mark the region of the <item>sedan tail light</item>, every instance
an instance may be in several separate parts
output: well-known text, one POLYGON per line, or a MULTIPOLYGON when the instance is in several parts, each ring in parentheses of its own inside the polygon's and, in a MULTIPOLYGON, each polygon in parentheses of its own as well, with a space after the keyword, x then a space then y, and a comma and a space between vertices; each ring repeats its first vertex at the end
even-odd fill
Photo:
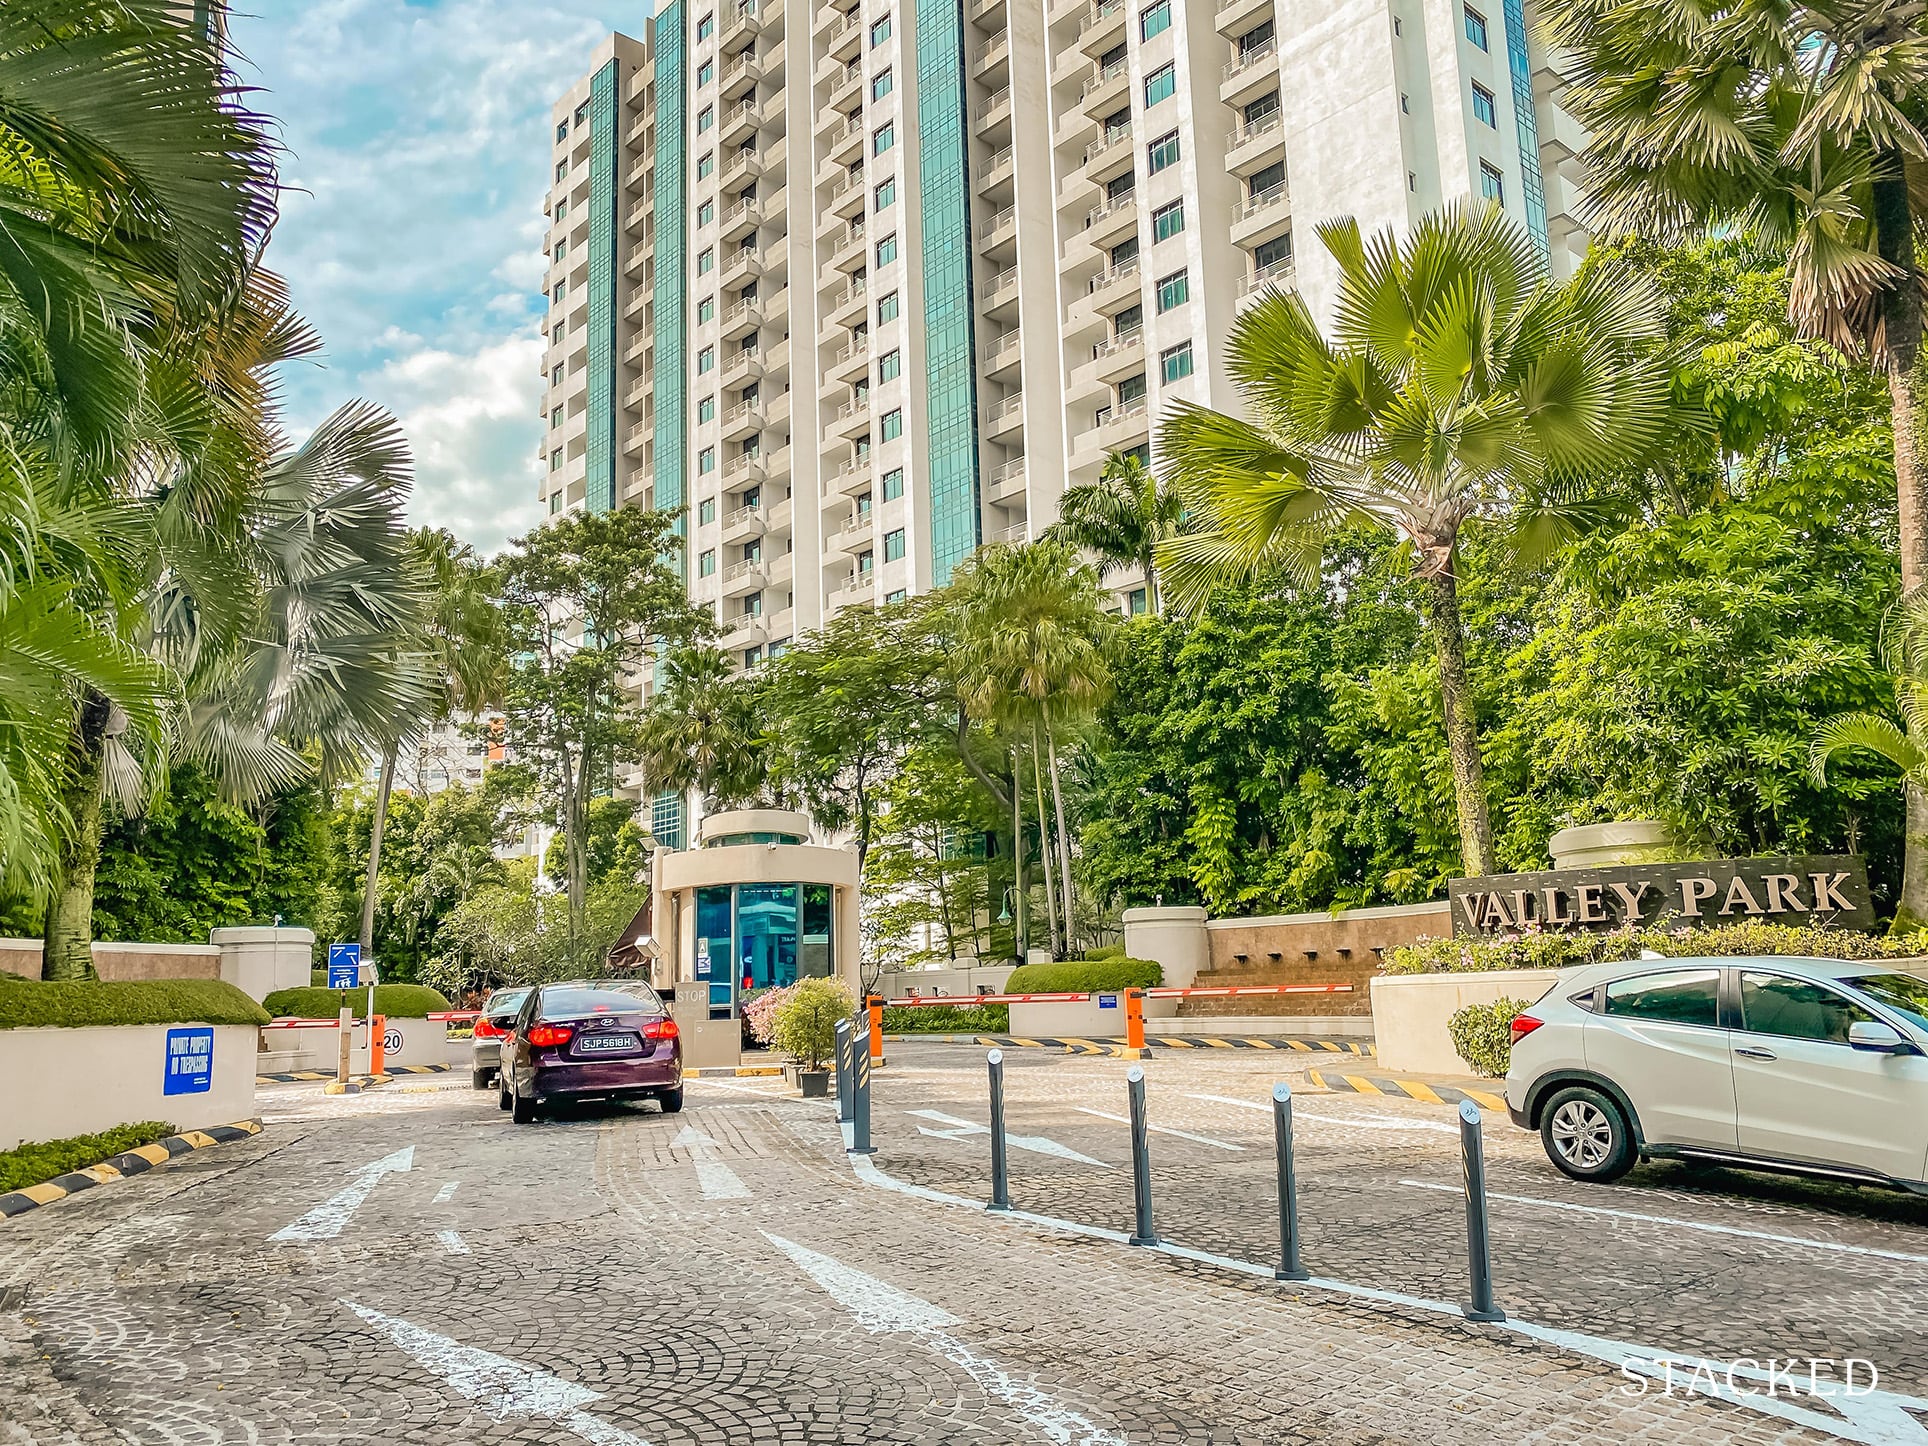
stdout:
POLYGON ((566 1044, 573 1037, 574 1025, 538 1024, 530 1028, 527 1034, 529 1044, 536 1047, 551 1047, 566 1044))
POLYGON ((479 1018, 474 1021, 473 1032, 474 1037, 483 1038, 497 1038, 506 1034, 508 1030, 484 1018, 479 1018))
POLYGON ((1510 1026, 1510 1043, 1516 1045, 1524 1037, 1540 1027, 1544 1021, 1528 1014, 1518 1014, 1512 1020, 1510 1026))
POLYGON ((645 1038, 661 1040, 676 1040, 680 1033, 675 1020, 665 1018, 650 1023, 644 1027, 643 1034, 645 1038))

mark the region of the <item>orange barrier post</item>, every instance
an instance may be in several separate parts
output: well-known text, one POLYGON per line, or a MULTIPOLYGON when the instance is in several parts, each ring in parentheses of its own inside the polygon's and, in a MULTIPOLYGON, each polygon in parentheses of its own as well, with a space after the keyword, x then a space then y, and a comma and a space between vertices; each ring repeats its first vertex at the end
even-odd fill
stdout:
POLYGON ((1144 990, 1137 988, 1126 990, 1126 1023, 1127 1035, 1125 1051, 1126 1056, 1142 1059, 1150 1057, 1145 1041, 1144 1020, 1144 990))
POLYGON ((869 1057, 873 1068, 882 1068, 885 1064, 883 1049, 882 1017, 884 1006, 883 997, 871 994, 866 1000, 869 1024, 869 1057))
POLYGON ((380 1079, 385 1073, 385 1016, 376 1015, 371 1017, 370 1025, 371 1029, 371 1075, 380 1079))

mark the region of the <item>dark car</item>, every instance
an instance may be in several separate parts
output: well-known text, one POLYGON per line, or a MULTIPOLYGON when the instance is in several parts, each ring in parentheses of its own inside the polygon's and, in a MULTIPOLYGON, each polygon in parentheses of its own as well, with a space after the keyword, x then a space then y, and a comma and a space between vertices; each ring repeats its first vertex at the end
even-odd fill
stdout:
POLYGON ((499 1104, 519 1123, 529 1122, 545 1106, 562 1100, 592 1098, 656 1098, 666 1113, 681 1110, 684 1098, 679 1031, 662 1000, 648 984, 638 983, 569 984, 541 985, 524 1001, 500 1047, 499 1104))

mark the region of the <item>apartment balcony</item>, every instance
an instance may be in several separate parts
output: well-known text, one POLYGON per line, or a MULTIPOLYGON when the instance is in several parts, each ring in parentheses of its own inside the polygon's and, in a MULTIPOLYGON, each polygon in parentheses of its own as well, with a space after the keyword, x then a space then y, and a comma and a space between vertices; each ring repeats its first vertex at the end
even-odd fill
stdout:
POLYGON ((1001 321, 1014 317, 1017 312, 1020 292, 1018 267, 1012 266, 987 278, 978 288, 978 298, 982 314, 988 318, 1001 321))
POLYGON ((1088 365, 1091 378, 1109 385, 1143 372, 1145 365, 1143 327, 1134 327, 1127 332, 1109 337, 1093 347, 1092 360, 1088 365))
POLYGON ((982 541, 986 544, 1020 544, 1028 541, 1029 531, 1028 522, 1021 521, 1002 528, 989 530, 984 533, 982 541))
POLYGON ((845 24, 854 24, 857 11, 855 5, 847 12, 836 5, 827 3, 813 13, 811 27, 813 38, 822 40, 834 31, 839 31, 845 24))
POLYGON ((765 270, 762 253, 755 247, 742 248, 726 253, 722 261, 719 283, 726 289, 738 289, 763 275, 765 270))
MULTIPOLYGON (((723 466, 722 475, 726 486, 733 490, 767 481, 769 476, 769 469, 763 454, 740 454, 729 459, 723 466)), ((751 411, 747 406, 731 410, 746 412, 751 411)))
POLYGON ((1050 81, 1053 88, 1066 84, 1075 76, 1089 73, 1092 65, 1092 60, 1074 47, 1064 46, 1054 53, 1051 60, 1050 81))
POLYGON ((988 439, 999 440, 1020 435, 1023 427, 1023 406, 1021 393, 1014 393, 1001 401, 988 405, 980 415, 980 425, 984 435, 988 439))
POLYGON ((765 508, 760 505, 739 507, 724 516, 720 539, 724 545, 736 545, 762 536, 768 530, 768 517, 765 508))
POLYGON ((751 52, 734 55, 723 65, 719 79, 721 94, 726 101, 733 101, 753 90, 763 73, 763 60, 751 52))
POLYGON ((866 226, 861 221, 853 223, 848 222, 831 237, 828 263, 833 269, 847 273, 864 266, 868 256, 868 239, 866 226))
POLYGON ((763 109, 755 100, 745 100, 727 108, 719 135, 719 144, 726 146, 738 145, 745 140, 753 138, 763 122, 763 109))
POLYGON ((832 58, 848 62, 861 54, 864 28, 858 7, 853 7, 839 22, 830 27, 823 37, 823 42, 832 58))
POLYGON ((976 48, 971 55, 971 75, 982 78, 987 72, 1008 62, 1010 50, 1010 39, 1008 31, 1000 30, 976 48))
POLYGON ((836 532, 825 538, 825 552, 832 554, 840 554, 853 557, 874 545, 876 536, 873 513, 866 512, 857 515, 844 523, 836 532))
POLYGON ((875 573, 874 568, 872 571, 854 574, 829 594, 828 605, 833 611, 855 606, 871 606, 876 602, 875 573))
POLYGON ((873 471, 870 456, 860 458, 846 459, 831 472, 827 479, 832 490, 840 495, 853 498, 871 490, 874 484, 873 471))
POLYGON ((623 362, 639 365, 643 363, 646 353, 653 348, 653 332, 651 328, 641 328, 633 337, 623 354, 623 362))
POLYGON ((865 318, 868 306, 867 284, 862 279, 852 278, 830 296, 825 309, 825 320, 831 327, 846 327, 865 318))
POLYGON ((1226 0, 1216 10, 1214 20, 1215 29, 1229 40, 1234 40, 1240 35, 1247 33, 1273 15, 1273 0, 1226 0))
POLYGON ((648 423, 637 423, 628 428, 623 437, 622 451, 627 455, 635 455, 641 453, 651 437, 652 429, 648 423))
POLYGON ((1267 89, 1276 88, 1278 82, 1277 59, 1277 37, 1267 40, 1236 56, 1224 66, 1220 88, 1220 99, 1228 104, 1238 105, 1255 98, 1267 89))
POLYGON ((745 199, 737 202, 724 212, 719 232, 720 239, 725 242, 735 242, 747 235, 753 235, 762 222, 764 214, 764 203, 758 199, 745 199))
POLYGON ((1009 184, 1014 176, 1014 146, 1006 146, 988 156, 975 183, 980 194, 988 194, 1009 184))
POLYGON ((632 246, 626 254, 624 261, 624 274, 633 279, 641 277, 645 271, 648 263, 653 255, 654 246, 652 238, 632 246))
POLYGON ((1081 23, 1078 38, 1078 48, 1094 60, 1124 40, 1129 7, 1124 0, 1097 0, 1081 23))
POLYGON ((837 167, 847 167, 864 156, 866 130, 862 116, 845 116, 841 129, 827 129, 822 133, 826 144, 825 155, 826 162, 837 167))
POLYGON ((1102 68, 1096 77, 1086 83, 1080 101, 1081 110, 1096 121, 1115 111, 1125 102, 1129 87, 1128 65, 1125 60, 1117 60, 1102 68))
POLYGON ((762 559, 737 561, 723 571, 722 596, 727 597, 743 596, 760 591, 768 584, 768 569, 762 559))
POLYGON ((825 367, 824 374, 828 382, 845 386, 851 385, 868 375, 871 352, 868 337, 849 343, 836 352, 825 367))
POLYGON ((1053 145, 1060 148, 1081 147, 1099 130, 1099 119, 1090 114, 1079 104, 1068 105, 1060 114, 1053 135, 1053 145))
POLYGON ((629 230, 642 230, 647 228, 652 207, 652 200, 648 195, 635 200, 626 214, 625 223, 629 230))
POLYGON ((1017 213, 1015 206, 1010 206, 978 222, 976 233, 979 249, 988 253, 997 247, 1016 241, 1017 213))
POLYGON ((1087 181, 1101 187, 1108 182, 1132 169, 1135 156, 1134 132, 1126 126, 1103 136, 1086 147, 1082 170, 1087 181))
POLYGON ((997 505, 1007 505, 1014 501, 1022 501, 1026 496, 1027 465, 1024 458, 1019 458, 984 472, 982 486, 986 499, 997 505))
POLYGON ((725 441, 738 442, 756 434, 761 430, 763 423, 760 407, 755 403, 741 402, 724 410, 721 419, 720 434, 725 441))
POLYGON ((854 103, 860 104, 865 79, 860 65, 856 70, 845 67, 839 70, 823 103, 824 110, 847 115, 850 106, 854 103))
POLYGON ((1139 213, 1135 190, 1093 208, 1086 216, 1085 239, 1094 246, 1106 248, 1137 234, 1139 213))
POLYGON ((1257 300, 1272 289, 1291 290, 1295 285, 1295 265, 1290 259, 1252 270, 1242 277, 1238 295, 1238 304, 1242 307, 1257 300))
POLYGON ((1014 331, 983 341, 980 365, 982 375, 989 379, 1002 381, 1015 376, 1021 364, 1023 348, 1020 333, 1014 331))
POLYGON ((755 147, 739 147, 725 157, 719 176, 720 189, 727 191, 761 177, 765 170, 763 153, 755 147))
MULTIPOLYGON (((763 20, 759 10, 758 0, 738 0, 735 5, 725 5, 719 44, 724 51, 733 51, 741 48, 741 42, 756 34, 762 28, 763 20)), ((772 24, 781 25, 781 5, 772 0, 772 24)))
POLYGON ((972 21, 985 26, 1001 25, 1005 23, 1006 0, 966 0, 967 17, 972 21))
POLYGON ((1289 227, 1291 218, 1289 186, 1282 182, 1233 205, 1229 237, 1235 244, 1248 245, 1284 231, 1289 227))
POLYGON ((648 286, 638 285, 631 290, 624 305, 622 314, 625 319, 633 322, 641 318, 648 308, 652 293, 648 286))
POLYGON ((1555 99, 1535 106, 1538 128, 1538 139, 1543 152, 1550 152, 1553 158, 1560 161, 1573 161, 1579 158, 1587 144, 1588 134, 1583 126, 1555 99))
POLYGON ((760 299, 740 301, 726 308, 723 312, 719 323, 721 336, 726 340, 737 340, 759 329, 763 323, 763 303, 760 299))
POLYGON ((725 623, 721 643, 725 651, 734 651, 765 642, 768 636, 766 620, 760 612, 755 614, 740 614, 725 623))
POLYGON ((1105 450, 1110 451, 1149 439, 1149 412, 1147 402, 1141 400, 1115 408, 1096 428, 1098 439, 1105 450))
POLYGON ((645 404, 651 392, 651 380, 646 376, 632 383, 623 395, 623 406, 629 410, 640 410, 645 404))
POLYGON ((1089 300, 1095 312, 1108 316, 1139 301, 1141 297, 1141 272, 1139 262, 1135 259, 1109 267, 1102 271, 1091 281, 1089 300))
POLYGON ((724 356, 719 375, 722 386, 733 388, 740 388, 761 379, 765 371, 761 350, 754 349, 746 350, 740 349, 724 356))
POLYGON ((1235 175, 1245 176, 1281 158, 1284 151, 1284 112, 1280 109, 1248 125, 1242 121, 1234 126, 1229 138, 1226 155, 1227 169, 1235 175))
POLYGON ((994 92, 979 106, 973 108, 973 130, 979 134, 984 134, 1001 124, 1008 123, 1011 116, 1011 94, 1008 85, 994 92))
POLYGON ((850 440, 870 430, 872 419, 870 403, 867 397, 862 400, 847 400, 839 406, 829 420, 827 431, 831 436, 850 440))

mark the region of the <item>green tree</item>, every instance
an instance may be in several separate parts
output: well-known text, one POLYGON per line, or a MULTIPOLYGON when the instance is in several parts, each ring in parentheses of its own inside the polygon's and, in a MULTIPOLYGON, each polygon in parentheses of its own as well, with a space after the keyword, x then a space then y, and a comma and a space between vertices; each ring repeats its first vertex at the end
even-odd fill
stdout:
POLYGON ((1411 545, 1415 572, 1427 585, 1465 870, 1476 876, 1494 869, 1493 837, 1461 617, 1457 568, 1462 531, 1482 523, 1500 524, 1521 549, 1543 549, 1568 533, 1576 485, 1588 475, 1650 455, 1670 430, 1669 371, 1656 346, 1662 314, 1651 288, 1624 271, 1594 268, 1563 286, 1549 284, 1526 234, 1493 205, 1473 214, 1453 208, 1424 218, 1401 244, 1388 231, 1367 242, 1349 218, 1319 228, 1342 273, 1333 342, 1322 336, 1299 296, 1274 293, 1238 317, 1229 342, 1229 364, 1252 421, 1187 404, 1176 408, 1161 428, 1162 449, 1198 526, 1161 549, 1169 585, 1193 603, 1221 582, 1284 566, 1311 580, 1336 529, 1364 518, 1411 545))
POLYGON ((1180 532, 1184 519, 1183 503, 1176 490, 1162 483, 1146 460, 1135 453, 1112 453, 1106 458, 1095 481, 1067 485, 1059 502, 1059 519, 1045 534, 1071 543, 1096 555, 1100 577, 1115 567, 1137 567, 1145 579, 1149 611, 1155 615, 1163 611, 1156 569, 1156 550, 1180 532))
POLYGON ((658 683, 641 717, 634 750, 648 790, 700 791, 706 813, 772 797, 778 782, 769 775, 754 681, 738 673, 728 653, 703 642, 671 651, 658 670, 658 683))

